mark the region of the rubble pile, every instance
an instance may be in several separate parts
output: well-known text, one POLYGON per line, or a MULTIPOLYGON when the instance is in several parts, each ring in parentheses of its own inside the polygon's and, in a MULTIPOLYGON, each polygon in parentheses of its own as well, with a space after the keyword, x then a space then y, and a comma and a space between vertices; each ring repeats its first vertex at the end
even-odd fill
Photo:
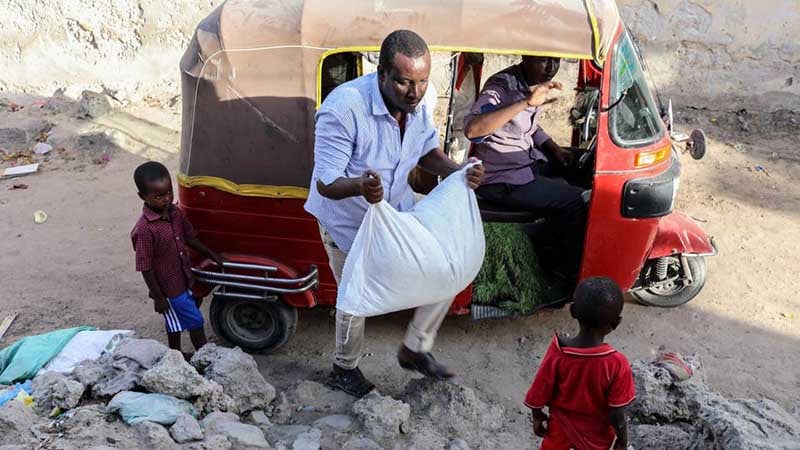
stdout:
MULTIPOLYGON (((771 400, 750 400, 728 399, 710 390, 701 378, 695 377, 685 381, 676 381, 667 369, 657 364, 636 361, 632 365, 637 393, 637 398, 628 410, 631 418, 630 440, 634 448, 661 450, 674 449, 711 449, 715 450, 732 449, 744 450, 791 449, 797 448, 800 441, 800 421, 771 400)), ((700 366, 698 359, 688 359, 695 373, 700 366)))
MULTIPOLYGON (((26 448, 65 450, 79 448, 99 450, 137 448, 173 450, 253 450, 260 449, 325 450, 332 449, 367 450, 433 449, 452 450, 515 448, 536 443, 532 436, 521 441, 519 424, 511 425, 504 407, 484 401, 475 391, 458 383, 419 379, 412 380, 394 397, 374 391, 359 400, 315 382, 303 379, 279 393, 260 373, 254 358, 237 348, 230 349, 208 344, 187 361, 182 353, 169 349, 155 340, 129 337, 95 360, 84 361, 67 374, 44 370, 30 381, 28 389, 0 407, 0 450, 26 448)), ((630 407, 630 442, 635 449, 790 449, 800 442, 799 420, 770 400, 729 400, 709 390, 699 375, 679 382, 668 369, 655 363, 635 361, 633 367, 638 397, 630 407)), ((694 373, 699 373, 699 362, 687 360, 694 373)))
POLYGON ((215 450, 287 449, 300 450, 333 449, 465 449, 496 447, 492 439, 503 434, 503 409, 483 402, 468 386, 413 379, 397 399, 375 391, 358 400, 313 381, 304 380, 279 393, 259 372, 254 358, 237 348, 231 349, 208 343, 187 362, 182 354, 150 339, 127 338, 99 359, 81 362, 69 375, 45 371, 32 380, 32 402, 11 401, 0 407, 0 432, 3 448, 93 449, 126 448, 215 450))

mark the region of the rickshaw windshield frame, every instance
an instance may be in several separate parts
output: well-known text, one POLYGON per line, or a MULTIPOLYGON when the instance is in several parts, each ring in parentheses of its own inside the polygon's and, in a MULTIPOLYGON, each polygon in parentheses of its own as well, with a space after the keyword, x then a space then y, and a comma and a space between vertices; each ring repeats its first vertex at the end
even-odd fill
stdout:
POLYGON ((659 116, 657 107, 648 84, 635 47, 632 42, 628 31, 623 31, 614 47, 611 58, 611 103, 609 122, 609 133, 614 143, 622 148, 641 148, 655 143, 662 139, 664 135, 663 121, 659 116), (620 132, 620 122, 622 113, 621 108, 628 98, 640 104, 638 111, 633 112, 634 120, 638 126, 645 126, 650 128, 651 135, 640 139, 626 139, 620 132), (643 112, 648 116, 636 114, 643 112), (643 120, 647 121, 643 124, 639 122, 643 120))

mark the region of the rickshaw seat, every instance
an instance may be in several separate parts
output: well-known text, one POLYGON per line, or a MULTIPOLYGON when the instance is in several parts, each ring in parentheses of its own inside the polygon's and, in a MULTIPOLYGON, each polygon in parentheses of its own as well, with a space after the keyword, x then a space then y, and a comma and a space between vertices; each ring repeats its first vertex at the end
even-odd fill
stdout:
POLYGON ((484 222, 503 223, 533 223, 544 218, 544 213, 533 210, 521 210, 499 205, 477 196, 478 203, 481 214, 481 217, 484 222))

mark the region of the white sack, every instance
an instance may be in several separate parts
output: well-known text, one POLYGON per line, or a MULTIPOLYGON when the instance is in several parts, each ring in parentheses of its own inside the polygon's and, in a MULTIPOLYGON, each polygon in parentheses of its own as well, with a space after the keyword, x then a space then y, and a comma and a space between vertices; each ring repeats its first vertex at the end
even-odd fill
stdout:
POLYGON ((485 247, 483 227, 475 194, 468 188, 465 168, 448 177, 408 212, 399 212, 385 201, 370 206, 361 225, 345 262, 337 299, 337 308, 346 313, 357 316, 368 317, 450 300, 469 285, 477 275, 483 262, 485 247))
POLYGON ((104 353, 113 351, 117 344, 123 339, 134 334, 132 330, 91 330, 78 332, 64 347, 58 355, 51 360, 40 370, 38 374, 51 371, 67 374, 71 373, 81 362, 88 360, 96 360, 104 353))

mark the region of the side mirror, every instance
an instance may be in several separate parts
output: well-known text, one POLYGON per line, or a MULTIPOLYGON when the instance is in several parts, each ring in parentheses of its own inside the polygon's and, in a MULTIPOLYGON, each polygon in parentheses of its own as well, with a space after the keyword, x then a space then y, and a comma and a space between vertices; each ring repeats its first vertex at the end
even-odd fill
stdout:
POLYGON ((668 103, 668 108, 666 116, 664 119, 666 123, 668 132, 671 139, 674 143, 685 143, 686 147, 684 153, 688 151, 693 159, 698 160, 702 159, 706 152, 706 136, 702 129, 697 129, 693 130, 690 135, 678 132, 674 130, 674 118, 671 98, 668 103))
POLYGON ((706 152, 706 137, 704 132, 700 129, 696 129, 692 131, 692 132, 686 144, 686 148, 689 152, 693 159, 698 160, 702 159, 706 152))

